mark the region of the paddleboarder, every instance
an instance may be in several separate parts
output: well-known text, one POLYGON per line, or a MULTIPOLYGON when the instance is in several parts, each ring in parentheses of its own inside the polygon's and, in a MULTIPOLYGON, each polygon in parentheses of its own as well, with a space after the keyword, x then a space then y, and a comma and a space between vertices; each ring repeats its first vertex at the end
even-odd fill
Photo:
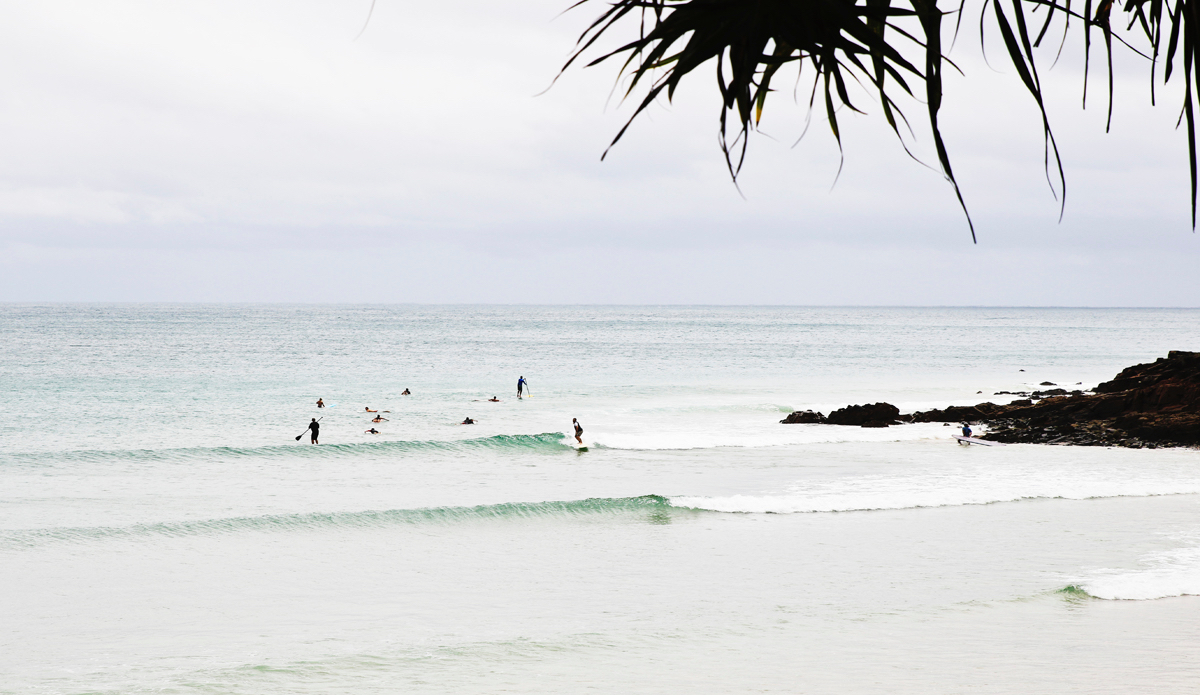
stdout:
POLYGON ((315 445, 319 443, 319 424, 316 418, 313 418, 308 427, 311 433, 311 444, 315 445))
POLYGON ((527 383, 523 376, 519 376, 517 384, 517 394, 518 398, 522 397, 523 390, 527 387, 527 383))

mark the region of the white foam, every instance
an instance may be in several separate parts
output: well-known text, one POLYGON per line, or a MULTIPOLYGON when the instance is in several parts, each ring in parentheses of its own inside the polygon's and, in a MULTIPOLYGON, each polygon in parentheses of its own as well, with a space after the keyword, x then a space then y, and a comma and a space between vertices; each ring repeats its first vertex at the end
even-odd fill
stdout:
POLYGON ((1026 468, 997 471, 970 472, 960 470, 937 474, 862 476, 841 480, 800 484, 785 492, 774 494, 709 497, 699 496, 678 496, 669 498, 673 506, 733 513, 796 513, 839 512, 972 505, 1008 502, 1026 499, 1085 499, 1115 497, 1134 497, 1200 493, 1200 479, 1173 480, 1156 477, 1133 479, 1115 474, 1109 479, 1080 479, 1077 475, 1026 468))
POLYGON ((1189 595, 1200 595, 1200 546, 1150 554, 1141 560, 1142 568, 1134 571, 1122 571, 1105 570, 1092 579, 1082 582, 1081 587, 1090 595, 1099 598, 1113 600, 1146 600, 1189 595))
POLYGON ((668 428, 652 431, 632 426, 621 432, 603 431, 595 433, 594 440, 597 445, 612 449, 635 450, 675 450, 726 447, 742 447, 746 448, 814 444, 860 442, 890 442, 949 437, 951 431, 936 424, 899 425, 887 428, 868 428, 802 424, 782 426, 772 422, 765 428, 756 423, 750 426, 732 427, 714 424, 710 427, 668 428))

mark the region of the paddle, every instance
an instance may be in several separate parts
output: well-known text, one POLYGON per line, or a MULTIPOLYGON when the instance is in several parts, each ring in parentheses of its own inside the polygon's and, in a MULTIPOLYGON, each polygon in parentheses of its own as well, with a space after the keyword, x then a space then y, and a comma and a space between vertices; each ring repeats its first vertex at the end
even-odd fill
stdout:
MULTIPOLYGON (((306 431, 296 437, 295 440, 298 441, 310 430, 306 429, 306 431)), ((321 422, 319 421, 324 418, 317 418, 317 422, 321 422)))

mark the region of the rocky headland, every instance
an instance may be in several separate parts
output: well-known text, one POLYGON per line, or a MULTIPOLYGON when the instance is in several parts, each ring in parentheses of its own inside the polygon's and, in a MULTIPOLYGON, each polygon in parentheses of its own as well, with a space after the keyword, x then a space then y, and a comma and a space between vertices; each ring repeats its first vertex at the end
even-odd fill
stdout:
POLYGON ((1026 396, 1007 404, 981 403, 971 406, 957 406, 902 415, 895 406, 886 403, 852 406, 834 411, 827 416, 811 411, 796 411, 781 423, 815 423, 872 427, 881 427, 908 422, 980 422, 988 424, 991 430, 981 438, 1008 443, 1036 443, 1147 448, 1200 445, 1200 352, 1171 351, 1168 356, 1151 363, 1128 367, 1111 380, 1100 384, 1089 393, 1079 390, 1054 389, 1024 393, 1001 392, 1007 395, 1026 396))

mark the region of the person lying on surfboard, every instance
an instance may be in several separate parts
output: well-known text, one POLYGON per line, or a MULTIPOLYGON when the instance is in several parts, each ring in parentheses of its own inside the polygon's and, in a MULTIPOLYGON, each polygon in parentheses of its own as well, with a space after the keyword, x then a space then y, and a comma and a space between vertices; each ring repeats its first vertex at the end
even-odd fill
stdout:
POLYGON ((400 394, 403 395, 411 395, 411 393, 408 388, 404 388, 406 389, 400 394))
POLYGON ((381 415, 377 415, 376 417, 371 420, 371 421, 376 423, 388 421, 388 419, 382 417, 381 415))
POLYGON ((366 433, 375 434, 379 434, 380 432, 374 428, 373 427, 363 432, 366 433))
POLYGON ((487 400, 490 402, 500 402, 500 398, 499 400, 496 396, 494 396, 490 399, 487 400))
POLYGON ((468 417, 464 419, 464 420, 461 424, 465 425, 474 424, 475 424, 474 420, 472 418, 468 417))
POLYGON ((378 412, 377 410, 373 410, 368 407, 365 407, 365 412, 372 412, 370 413, 378 412))

